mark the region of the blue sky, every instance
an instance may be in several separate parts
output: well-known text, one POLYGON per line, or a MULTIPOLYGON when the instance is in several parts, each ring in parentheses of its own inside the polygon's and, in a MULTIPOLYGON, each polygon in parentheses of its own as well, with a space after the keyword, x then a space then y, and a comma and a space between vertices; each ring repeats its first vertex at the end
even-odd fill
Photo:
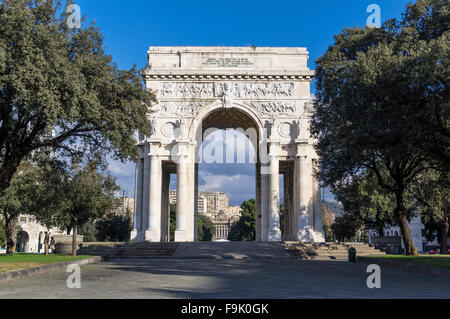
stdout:
MULTIPOLYGON (((193 1, 161 1, 75 0, 81 9, 81 14, 86 16, 88 22, 94 21, 104 34, 106 49, 121 69, 130 69, 134 63, 139 69, 146 65, 146 53, 150 45, 247 46, 292 46, 307 47, 310 53, 310 68, 315 69, 314 61, 323 54, 333 42, 333 36, 346 27, 364 27, 369 15, 366 10, 370 4, 380 5, 382 21, 393 17, 400 18, 408 0, 368 0, 272 1, 193 1)), ((200 171, 200 189, 217 190, 227 192, 233 205, 239 205, 254 194, 254 167, 250 165, 202 165, 200 171)), ((131 198, 134 193, 134 165, 130 163, 111 162, 110 169, 111 173, 117 176, 119 184, 131 198)))

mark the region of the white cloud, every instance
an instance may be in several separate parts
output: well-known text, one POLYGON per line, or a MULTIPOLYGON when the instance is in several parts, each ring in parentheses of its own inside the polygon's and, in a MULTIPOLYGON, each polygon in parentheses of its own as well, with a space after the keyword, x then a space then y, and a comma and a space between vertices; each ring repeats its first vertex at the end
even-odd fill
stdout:
POLYGON ((229 197, 230 201, 230 205, 240 205, 244 201, 255 197, 255 177, 250 175, 243 175, 239 174, 233 175, 214 175, 206 171, 204 172, 200 171, 199 174, 200 179, 202 182, 199 186, 199 191, 218 191, 225 192, 229 197))
POLYGON ((131 177, 135 175, 135 165, 133 162, 129 162, 123 163, 119 161, 115 161, 111 160, 109 162, 108 169, 112 175, 119 177, 131 177))

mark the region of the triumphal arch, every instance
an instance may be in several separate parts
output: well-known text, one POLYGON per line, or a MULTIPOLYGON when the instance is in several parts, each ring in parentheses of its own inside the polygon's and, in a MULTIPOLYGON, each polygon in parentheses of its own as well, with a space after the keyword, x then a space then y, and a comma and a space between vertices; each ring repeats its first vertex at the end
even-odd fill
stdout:
POLYGON ((151 47, 148 52, 149 65, 141 72, 147 88, 154 91, 158 102, 149 109, 148 118, 152 125, 151 136, 139 136, 140 156, 136 166, 135 209, 135 223, 131 238, 135 241, 166 242, 170 240, 169 186, 171 176, 176 176, 177 184, 175 241, 183 242, 197 241, 197 217, 199 148, 206 137, 216 129, 238 128, 247 134, 257 154, 255 179, 256 197, 256 241, 288 241, 324 242, 319 184, 312 173, 317 169, 318 158, 313 146, 315 141, 310 135, 309 128, 312 112, 310 86, 315 73, 307 67, 308 51, 304 48, 246 47, 151 47), (280 174, 284 177, 283 219, 280 224, 280 174))

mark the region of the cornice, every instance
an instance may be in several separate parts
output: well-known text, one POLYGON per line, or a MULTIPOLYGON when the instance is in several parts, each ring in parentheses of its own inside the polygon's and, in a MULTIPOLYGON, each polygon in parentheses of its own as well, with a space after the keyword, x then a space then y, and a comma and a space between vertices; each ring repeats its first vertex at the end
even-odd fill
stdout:
POLYGON ((162 70, 144 69, 141 73, 145 81, 155 80, 160 81, 170 80, 189 81, 196 80, 194 81, 203 80, 207 81, 230 80, 237 81, 260 80, 283 81, 293 80, 294 81, 307 81, 311 82, 314 78, 316 72, 309 70, 303 70, 295 72, 291 71, 287 72, 279 71, 273 71, 251 72, 243 70, 240 71, 236 70, 231 71, 223 70, 219 71, 213 70, 205 70, 201 72, 197 71, 176 71, 162 70))

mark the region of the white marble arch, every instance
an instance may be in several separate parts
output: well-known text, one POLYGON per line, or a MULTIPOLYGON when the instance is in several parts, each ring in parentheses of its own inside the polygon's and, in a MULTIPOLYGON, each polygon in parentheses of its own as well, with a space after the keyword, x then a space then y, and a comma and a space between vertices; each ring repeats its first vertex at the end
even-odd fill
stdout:
MULTIPOLYGON (((201 147, 202 143, 207 137, 203 131, 203 124, 206 119, 215 112, 220 110, 224 110, 223 104, 221 100, 216 100, 204 108, 197 116, 192 122, 189 132, 189 139, 195 140, 196 149, 195 154, 198 154, 199 148, 201 147)), ((251 128, 256 130, 257 137, 261 137, 264 136, 264 126, 262 120, 258 116, 253 109, 246 105, 235 102, 230 105, 226 110, 230 111, 237 110, 241 112, 251 120, 255 125, 251 126, 251 128)), ((257 154, 260 147, 259 143, 254 143, 254 140, 250 139, 250 141, 253 145, 255 151, 257 154)))
MULTIPOLYGON (((216 100, 202 109, 195 119, 193 119, 190 129, 189 136, 192 140, 196 138, 198 133, 198 129, 200 128, 203 121, 211 114, 216 111, 225 108, 221 100, 216 100)), ((264 125, 260 117, 256 114, 255 110, 244 104, 237 102, 233 102, 229 108, 233 109, 237 109, 241 111, 254 121, 257 125, 258 135, 261 136, 263 135, 263 129, 264 125)))
POLYGON ((307 68, 308 52, 303 48, 174 47, 151 47, 149 51, 149 65, 142 73, 147 88, 155 92, 158 102, 149 109, 148 117, 152 125, 151 136, 139 136, 140 155, 136 167, 135 206, 135 223, 131 238, 135 241, 169 242, 169 222, 168 203, 170 175, 177 174, 177 228, 175 234, 175 242, 197 241, 198 151, 204 139, 204 128, 217 124, 221 128, 255 128, 257 141, 250 139, 258 156, 255 180, 257 213, 256 228, 256 241, 277 241, 286 240, 320 242, 324 240, 322 227, 320 193, 313 171, 318 157, 313 147, 315 140, 309 135, 309 120, 312 112, 310 104, 310 84, 315 74, 307 68), (279 175, 284 175, 285 185, 284 211, 280 213, 279 184, 279 175))

